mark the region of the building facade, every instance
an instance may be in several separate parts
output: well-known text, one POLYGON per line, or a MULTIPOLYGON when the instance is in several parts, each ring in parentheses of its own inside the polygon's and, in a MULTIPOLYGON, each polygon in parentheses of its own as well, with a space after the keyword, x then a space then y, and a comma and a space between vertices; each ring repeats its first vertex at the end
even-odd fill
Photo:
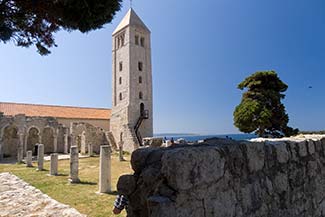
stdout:
POLYGON ((15 158, 19 161, 25 156, 27 151, 32 151, 35 156, 37 152, 37 144, 44 144, 44 150, 46 154, 57 152, 60 153, 68 153, 70 147, 76 145, 82 153, 86 154, 88 145, 91 144, 94 151, 98 153, 100 145, 108 144, 108 140, 107 135, 109 127, 110 109, 83 108, 77 107, 28 104, 16 103, 0 103, 0 160, 3 158, 15 158))
POLYGON ((110 128, 110 123, 111 109, 101 108, 73 107, 75 106, 62 106, 46 105, 34 104, 16 103, 0 102, 0 112, 7 116, 14 116, 19 114, 23 114, 30 117, 51 117, 56 118, 59 123, 67 127, 70 127, 71 123, 77 123, 81 122, 90 124, 94 126, 99 127, 108 132, 110 128))
POLYGON ((142 145, 142 139, 146 137, 153 137, 153 126, 152 77, 150 31, 135 12, 133 9, 130 9, 112 34, 112 111, 110 123, 110 130, 114 137, 115 141, 119 146, 123 146, 123 149, 131 152, 142 145))

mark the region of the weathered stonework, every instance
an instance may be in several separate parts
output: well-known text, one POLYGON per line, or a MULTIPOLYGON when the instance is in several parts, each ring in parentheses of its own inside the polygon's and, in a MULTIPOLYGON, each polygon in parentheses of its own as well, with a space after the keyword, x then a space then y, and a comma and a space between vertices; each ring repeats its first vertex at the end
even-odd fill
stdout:
POLYGON ((73 145, 70 149, 70 173, 69 182, 72 183, 78 183, 80 182, 79 175, 79 154, 78 147, 74 146, 73 145))
POLYGON ((3 159, 3 146, 1 142, 0 143, 0 163, 3 159))
POLYGON ((26 162, 26 166, 29 167, 33 167, 32 162, 32 151, 27 151, 26 162))
POLYGON ((38 169, 36 170, 42 171, 44 168, 44 145, 42 144, 38 144, 38 153, 37 157, 38 169))
POLYGON ((69 217, 86 217, 86 215, 81 214, 75 209, 67 205, 58 202, 34 187, 25 182, 14 175, 9 173, 0 173, 0 216, 3 217, 69 217))
POLYGON ((105 146, 101 146, 100 153, 100 158, 99 185, 99 193, 110 193, 111 191, 111 147, 107 145, 103 145, 105 146))
POLYGON ((30 117, 23 115, 7 116, 0 114, 0 158, 15 158, 19 163, 26 156, 27 150, 32 150, 33 156, 37 156, 37 144, 42 143, 44 146, 44 154, 59 153, 68 153, 71 146, 76 145, 81 149, 83 153, 87 153, 88 145, 89 143, 93 144, 93 151, 98 154, 99 152, 100 145, 105 145, 109 144, 106 135, 107 131, 104 131, 101 127, 96 127, 88 123, 71 123, 71 126, 67 127, 60 124, 56 118, 50 117, 30 117))
POLYGON ((91 157, 93 156, 93 146, 90 142, 88 145, 88 156, 91 157))
POLYGON ((45 153, 50 153, 55 151, 63 152, 63 144, 60 137, 61 133, 64 129, 64 127, 58 123, 55 118, 47 117, 29 117, 24 115, 8 116, 0 115, 0 143, 2 144, 3 152, 4 157, 8 157, 15 158, 20 161, 26 156, 27 150, 31 150, 33 153, 33 155, 37 155, 37 149, 36 144, 40 143, 44 144, 44 149, 45 153))
POLYGON ((306 137, 275 140, 256 140, 252 142, 237 142, 221 139, 195 145, 177 145, 166 148, 153 148, 139 149, 133 152, 131 161, 134 174, 120 177, 118 184, 118 192, 129 197, 129 204, 128 217, 242 217, 321 217, 325 216, 325 136, 304 136, 306 137))
POLYGON ((123 141, 122 141, 120 142, 119 143, 119 151, 118 149, 119 155, 119 161, 122 161, 120 162, 125 161, 124 157, 123 154, 124 156, 123 145, 123 141))
POLYGON ((69 140, 68 129, 65 129, 64 136, 63 141, 64 139, 64 144, 63 153, 67 154, 69 149, 69 140))
POLYGON ((80 136, 80 148, 81 146, 80 150, 81 149, 80 153, 84 155, 87 153, 86 144, 86 136, 85 134, 87 133, 83 132, 82 133, 80 136))
POLYGON ((56 153, 54 153, 50 155, 50 174, 51 176, 55 176, 58 175, 58 154, 56 153))
POLYGON ((110 122, 110 130, 114 137, 116 145, 123 140, 124 144, 123 150, 131 152, 140 146, 141 137, 153 137, 152 102, 152 80, 151 57, 150 31, 136 14, 133 9, 130 9, 112 35, 112 85, 113 101, 112 114, 110 122), (137 136, 135 129, 141 115, 145 110, 148 115, 148 119, 143 119, 139 127, 137 136))
POLYGON ((95 127, 87 123, 72 123, 70 127, 71 136, 73 139, 71 143, 72 145, 77 146, 81 153, 82 154, 86 154, 88 151, 88 144, 92 144, 93 152, 99 154, 101 145, 108 145, 109 143, 107 140, 106 136, 106 132, 102 129, 97 127, 95 127))

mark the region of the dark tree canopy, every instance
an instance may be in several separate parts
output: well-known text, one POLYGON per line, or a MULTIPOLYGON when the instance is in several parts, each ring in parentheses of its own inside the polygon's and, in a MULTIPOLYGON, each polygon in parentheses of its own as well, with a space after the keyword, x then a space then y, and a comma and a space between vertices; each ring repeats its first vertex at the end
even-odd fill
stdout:
POLYGON ((298 129, 294 129, 287 126, 289 119, 288 115, 286 113, 285 108, 281 101, 285 96, 283 93, 287 90, 288 86, 283 82, 279 78, 275 71, 265 71, 261 72, 258 72, 248 77, 237 86, 240 90, 247 89, 243 94, 241 102, 236 108, 234 112, 234 124, 241 132, 250 133, 254 132, 261 137, 277 137, 294 135, 298 133, 298 129))
POLYGON ((61 29, 68 30, 66 31, 78 30, 84 33, 93 30, 100 28, 105 24, 111 22, 116 12, 120 9, 122 0, 0 0, 0 41, 4 42, 13 41, 17 46, 28 47, 32 45, 35 45, 42 56, 50 53, 49 49, 54 46, 56 46, 53 34, 61 29))

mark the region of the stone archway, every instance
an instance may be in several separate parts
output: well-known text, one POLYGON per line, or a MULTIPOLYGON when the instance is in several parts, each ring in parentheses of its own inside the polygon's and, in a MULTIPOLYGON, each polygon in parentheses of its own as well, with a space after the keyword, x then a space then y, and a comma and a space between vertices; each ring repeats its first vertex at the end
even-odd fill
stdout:
POLYGON ((27 136, 27 151, 32 151, 33 153, 33 155, 37 155, 37 151, 36 144, 40 142, 39 131, 36 127, 33 127, 29 129, 27 136))
POLYGON ((17 158, 17 154, 19 142, 18 129, 17 127, 10 125, 3 129, 2 142, 3 148, 2 146, 4 157, 6 157, 17 158))
POLYGON ((54 132, 52 128, 48 127, 47 127, 43 129, 42 136, 42 144, 44 144, 44 153, 49 154, 49 153, 53 153, 54 151, 54 132))

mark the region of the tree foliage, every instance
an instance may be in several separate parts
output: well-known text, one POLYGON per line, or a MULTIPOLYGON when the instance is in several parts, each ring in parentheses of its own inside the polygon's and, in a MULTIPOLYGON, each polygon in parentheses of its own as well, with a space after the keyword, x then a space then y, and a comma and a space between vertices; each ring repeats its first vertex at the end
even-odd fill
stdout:
POLYGON ((105 24, 111 22, 116 12, 120 9, 122 0, 0 0, 0 41, 4 42, 13 41, 17 46, 26 47, 33 45, 37 47, 38 51, 42 56, 50 53, 50 48, 56 46, 53 34, 54 33, 62 29, 69 31, 78 30, 83 33, 100 28, 105 24))
POLYGON ((281 101, 285 96, 283 93, 287 90, 288 86, 283 82, 279 78, 275 71, 263 71, 261 72, 257 72, 247 78, 238 85, 238 88, 242 90, 247 89, 243 94, 241 102, 236 108, 234 112, 234 124, 239 130, 246 133, 250 133, 254 132, 261 137, 277 137, 294 135, 298 133, 298 129, 294 129, 287 126, 289 119, 288 114, 286 114, 285 108, 281 101))

